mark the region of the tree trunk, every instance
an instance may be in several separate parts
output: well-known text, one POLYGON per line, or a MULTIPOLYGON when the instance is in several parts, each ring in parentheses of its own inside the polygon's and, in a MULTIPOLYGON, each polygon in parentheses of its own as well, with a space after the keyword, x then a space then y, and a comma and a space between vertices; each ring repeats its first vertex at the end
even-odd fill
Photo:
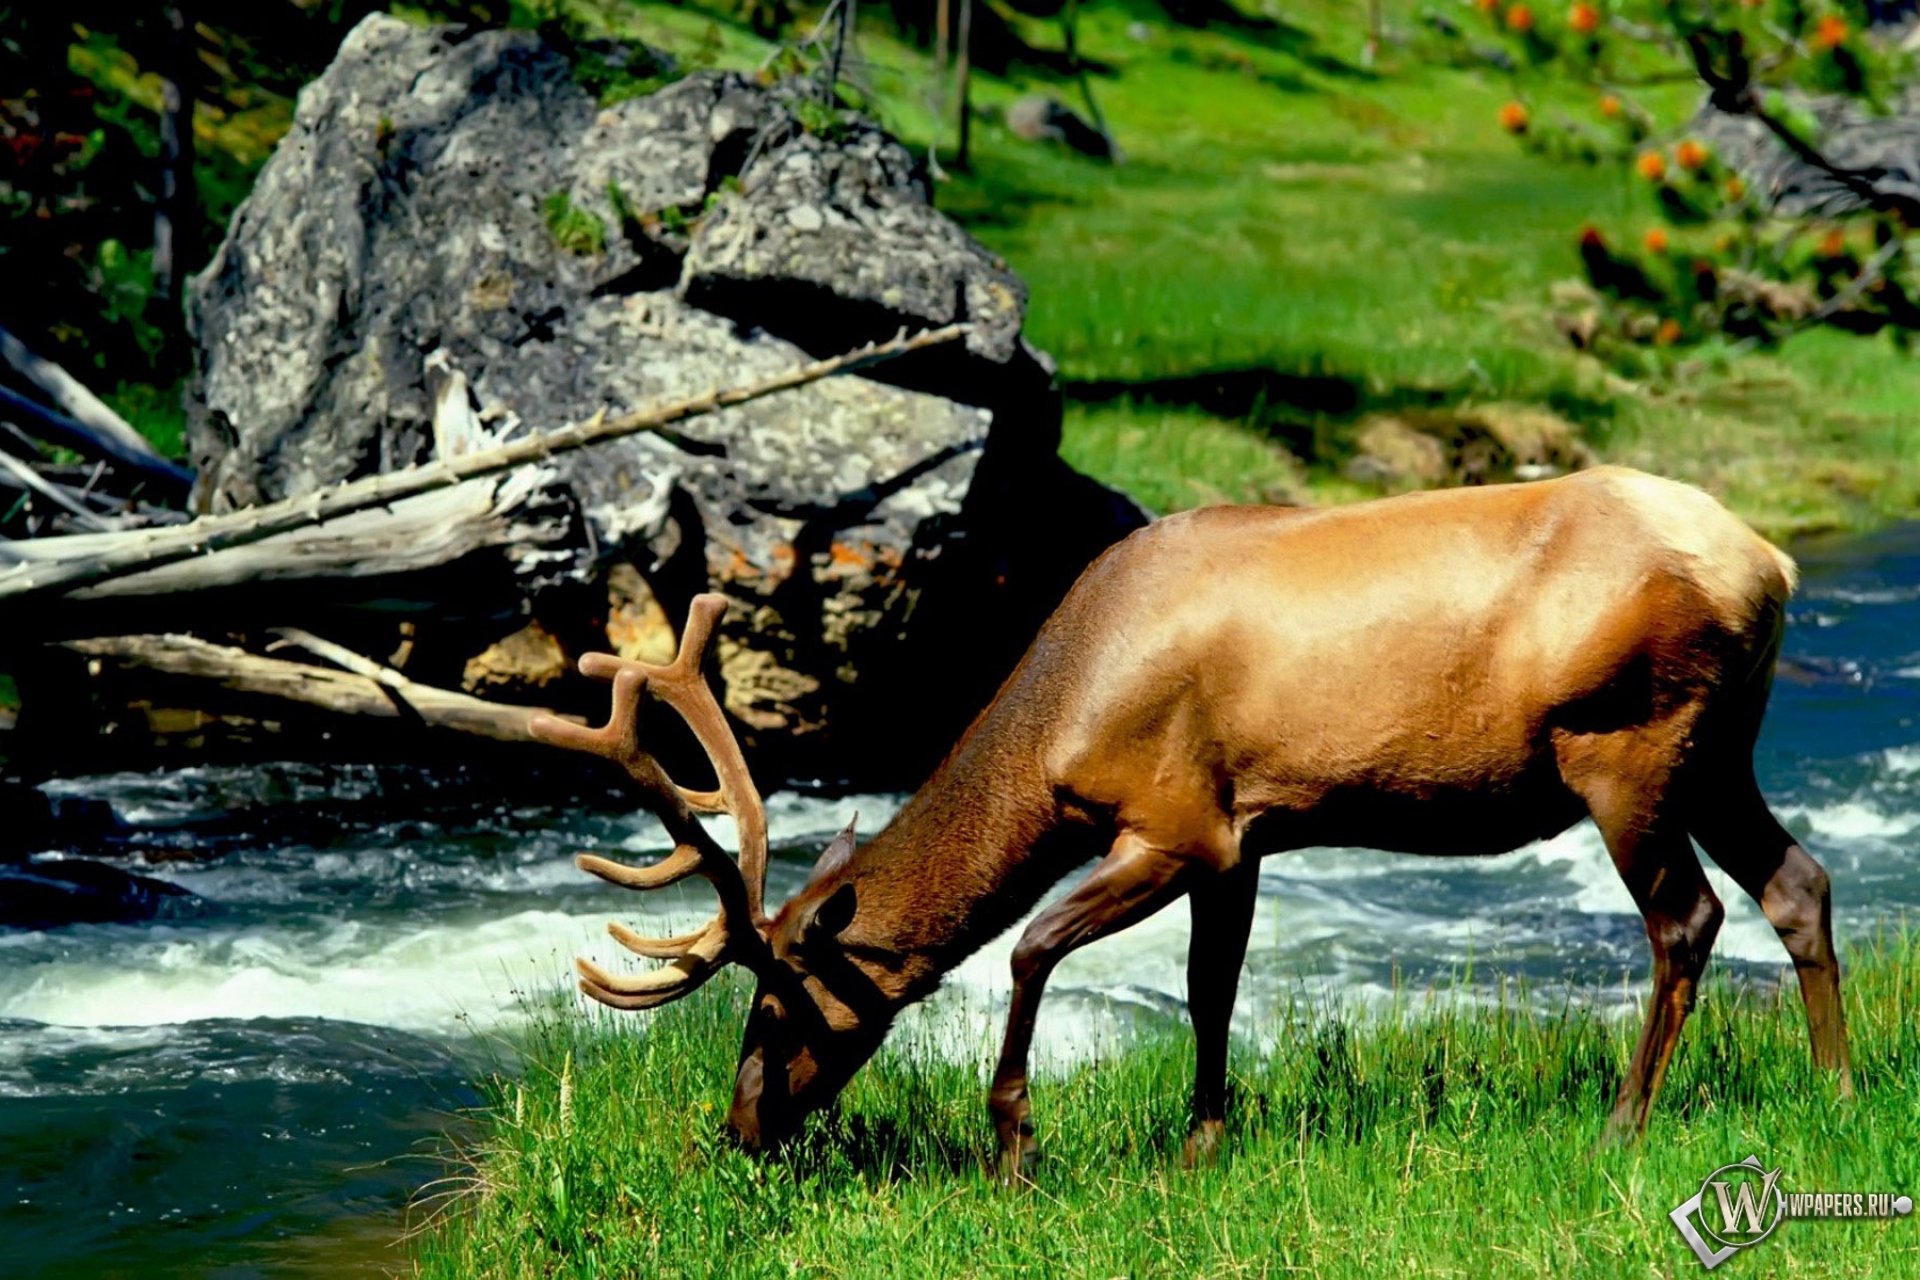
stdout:
POLYGON ((940 167, 938 154, 946 110, 946 89, 951 47, 950 25, 952 16, 950 0, 936 0, 936 19, 934 73, 932 80, 932 126, 929 144, 929 167, 931 175, 936 181, 944 180, 946 176, 940 167))
POLYGON ((181 291, 198 235, 198 204, 195 177, 194 111, 197 89, 194 25, 185 5, 171 4, 161 11, 166 31, 165 57, 160 69, 161 83, 159 196, 155 206, 153 258, 154 297, 163 309, 162 323, 174 358, 184 355, 184 321, 181 311, 181 291))
POLYGON ((970 165, 971 120, 970 101, 970 56, 973 0, 961 0, 958 36, 957 72, 959 109, 958 138, 955 163, 958 168, 965 169, 970 165))

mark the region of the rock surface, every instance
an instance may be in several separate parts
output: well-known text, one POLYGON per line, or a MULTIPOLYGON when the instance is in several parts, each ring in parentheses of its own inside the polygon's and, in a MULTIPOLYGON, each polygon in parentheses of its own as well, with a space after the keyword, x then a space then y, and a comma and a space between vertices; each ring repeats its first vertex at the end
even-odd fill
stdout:
MULTIPOLYGON (((1721 159, 1745 176, 1749 189, 1779 215, 1796 218, 1842 216, 1868 207, 1862 195, 1796 156, 1759 121, 1749 116, 1733 116, 1704 105, 1694 119, 1694 131, 1721 159)), ((1845 97, 1799 98, 1795 103, 1813 118, 1821 153, 1835 165, 1867 174, 1877 190, 1920 199, 1920 91, 1910 91, 1891 113, 1875 114, 1845 97)))
POLYGON ((906 149, 870 124, 837 119, 826 138, 805 131, 783 88, 707 71, 603 108, 577 82, 569 56, 531 33, 422 28, 376 14, 353 29, 333 65, 301 94, 295 120, 189 300, 200 357, 188 428, 204 509, 227 510, 426 460, 455 435, 509 435, 742 383, 900 330, 969 320, 968 341, 690 422, 681 437, 641 435, 556 459, 558 487, 578 510, 577 537, 521 555, 527 610, 437 656, 426 624, 417 660, 457 683, 468 659, 490 650, 474 680, 509 695, 547 680, 511 666, 522 648, 552 668, 550 647, 494 644, 536 620, 568 660, 585 648, 659 648, 659 620, 675 626, 695 592, 714 587, 734 597, 720 645, 728 705, 775 772, 876 782, 924 768, 986 696, 1088 558, 1143 519, 1136 508, 1057 462, 1059 406, 1049 363, 1020 337, 1026 290, 1009 269, 931 206, 924 177, 906 149))
POLYGON ((1030 95, 1017 100, 1007 109, 1006 120, 1009 132, 1025 140, 1039 142, 1056 142, 1087 156, 1104 160, 1115 159, 1112 141, 1108 136, 1057 99, 1046 95, 1030 95))

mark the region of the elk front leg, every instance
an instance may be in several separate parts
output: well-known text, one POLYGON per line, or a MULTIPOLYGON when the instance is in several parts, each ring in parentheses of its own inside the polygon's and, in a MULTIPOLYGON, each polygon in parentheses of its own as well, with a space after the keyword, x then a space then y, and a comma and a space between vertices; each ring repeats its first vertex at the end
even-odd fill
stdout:
POLYGON ((988 1098, 999 1142, 999 1169, 1002 1181, 1027 1180, 1038 1154, 1028 1100, 1027 1066, 1034 1024, 1045 983, 1058 962, 1074 950, 1150 916, 1183 893, 1189 858, 1162 850, 1134 832, 1120 835, 1107 855, 1073 891, 1037 916, 1019 939, 1012 956, 1013 991, 1004 1044, 988 1098))
POLYGON ((1188 967, 1188 1007, 1196 1039, 1196 1071, 1192 1103, 1192 1124, 1184 1149, 1184 1161, 1189 1168, 1212 1158, 1224 1130, 1229 1026, 1251 927, 1257 894, 1258 858, 1247 857, 1223 873, 1196 881, 1189 893, 1192 927, 1188 967))

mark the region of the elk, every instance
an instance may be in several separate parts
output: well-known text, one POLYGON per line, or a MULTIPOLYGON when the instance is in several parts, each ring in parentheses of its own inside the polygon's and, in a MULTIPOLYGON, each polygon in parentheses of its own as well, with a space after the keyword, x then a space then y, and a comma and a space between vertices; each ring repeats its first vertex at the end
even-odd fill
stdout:
POLYGON ((1097 857, 1086 879, 1031 920, 1012 955, 1012 1004, 989 1100, 1004 1178, 1026 1178, 1037 1153, 1026 1087, 1029 1044, 1045 982, 1062 957, 1187 897, 1194 922, 1187 977, 1197 1056, 1187 1160, 1209 1156, 1223 1133, 1229 1019, 1253 915, 1259 859, 1301 847, 1342 845, 1435 856, 1490 856, 1555 834, 1590 815, 1644 919, 1654 961, 1648 1014, 1604 1135, 1629 1141, 1642 1131, 1724 914, 1691 844, 1694 840, 1756 900, 1796 965, 1815 1061, 1851 1086, 1826 874, 1770 813, 1751 767, 1796 572, 1792 561, 1697 488, 1610 466, 1537 482, 1414 494, 1324 510, 1215 506, 1165 518, 1112 547, 1083 573, 994 698, 919 792, 863 847, 844 831, 821 857, 804 889, 770 917, 763 906, 767 824, 747 766, 699 667, 724 598, 695 599, 677 660, 664 668, 588 654, 582 672, 613 682, 613 717, 601 730, 541 718, 536 736, 623 763, 675 842, 662 863, 637 869, 583 854, 578 865, 619 885, 649 890, 698 873, 714 884, 721 912, 707 927, 675 939, 648 939, 610 924, 625 947, 672 964, 634 977, 578 961, 582 991, 615 1009, 646 1009, 683 997, 729 962, 757 976, 728 1125, 746 1148, 772 1149, 836 1096, 908 1005, 928 995, 960 960, 1017 921, 1074 868, 1097 857), (712 793, 677 788, 638 743, 637 708, 647 687, 689 722, 720 780, 712 793), (738 863, 726 856, 695 815, 731 812, 741 837, 738 863))

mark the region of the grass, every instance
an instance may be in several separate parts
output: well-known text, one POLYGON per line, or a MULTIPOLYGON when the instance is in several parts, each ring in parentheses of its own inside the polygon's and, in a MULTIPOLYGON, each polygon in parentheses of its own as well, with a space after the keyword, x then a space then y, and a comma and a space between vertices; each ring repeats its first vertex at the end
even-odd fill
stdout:
MULTIPOLYGON (((1073 83, 1034 68, 977 78, 974 164, 936 187, 936 202, 1014 266, 1032 287, 1029 336, 1059 359, 1069 399, 1064 451, 1069 460, 1162 511, 1222 500, 1350 501, 1382 492, 1341 472, 1364 418, 1408 404, 1467 407, 1496 400, 1551 409, 1577 425, 1601 456, 1703 484, 1773 537, 1866 528, 1911 515, 1920 491, 1920 365, 1886 341, 1816 331, 1774 353, 1661 355, 1630 379, 1569 347, 1550 322, 1552 283, 1579 276, 1576 236, 1591 221, 1617 242, 1635 241, 1654 216, 1646 185, 1615 169, 1559 164, 1525 156, 1495 121, 1516 84, 1492 67, 1461 67, 1421 37, 1415 0, 1387 0, 1388 39, 1375 66, 1360 65, 1366 7, 1343 0, 1295 0, 1266 27, 1179 27, 1147 0, 1118 0, 1083 11, 1079 46, 1099 67, 1093 88, 1127 159, 1117 167, 1014 137, 1002 123, 1012 101, 1040 91, 1082 106, 1073 83), (1192 396, 1185 383, 1223 370, 1252 374, 1282 391, 1224 404, 1192 396)), ((773 49, 726 6, 632 0, 565 0, 577 19, 672 52, 682 68, 759 69, 773 49)), ((921 153, 935 136, 929 55, 900 39, 879 11, 866 9, 853 76, 865 107, 921 153)), ((246 169, 286 105, 264 102, 244 119, 212 121, 208 150, 246 169)), ((1534 75, 1524 85, 1535 114, 1588 114, 1590 91, 1534 75)), ((1677 126, 1698 97, 1687 84, 1641 91, 1640 102, 1677 126)), ((604 231, 550 207, 555 235, 577 252, 594 252, 604 231)), ((1059 47, 1056 23, 1014 15, 1015 26, 1034 46, 1059 47)), ((656 80, 602 83, 590 58, 582 82, 612 100, 656 80)), ((240 190, 225 177, 215 184, 223 208, 240 190)), ((170 439, 177 420, 142 414, 170 439)), ((951 168, 951 126, 940 131, 951 168)))
MULTIPOLYGON (((1017 269, 1032 288, 1028 334, 1059 359, 1069 401, 1063 451, 1070 461, 1162 511, 1224 500, 1350 501, 1382 492, 1341 472, 1365 416, 1410 404, 1469 408, 1495 400, 1550 409, 1575 423, 1602 456, 1704 484, 1774 537, 1868 527, 1911 514, 1920 489, 1920 366, 1888 343, 1823 332, 1796 338, 1778 353, 1662 355, 1632 380, 1573 350, 1550 323, 1551 284, 1578 276, 1577 234, 1590 221, 1618 241, 1635 240, 1654 217, 1650 192, 1622 171, 1547 162, 1522 154, 1495 119, 1515 88, 1503 72, 1451 65, 1420 39, 1408 0, 1386 5, 1391 40, 1375 67, 1359 66, 1365 8, 1334 0, 1299 0, 1269 29, 1178 27, 1142 0, 1084 10, 1080 47, 1106 69, 1093 87, 1127 158, 1117 167, 1014 138, 1002 121, 1019 96, 1043 91, 1080 105, 1074 85, 1039 70, 977 79, 974 164, 936 187, 936 202, 1017 269), (1226 405, 1189 394, 1196 375, 1242 373, 1281 391, 1226 405)), ((605 28, 683 53, 688 66, 760 67, 771 48, 717 7, 579 2, 575 10, 605 28)), ((929 59, 878 18, 865 23, 854 73, 869 110, 921 152, 934 136, 929 59)), ((1527 83, 1535 112, 1584 112, 1589 91, 1536 78, 1527 83)), ((1642 93, 1642 102, 1670 121, 1684 120, 1697 95, 1679 84, 1642 93)), ((1057 47, 1056 25, 1015 17, 1031 44, 1057 47)))
MULTIPOLYGON (((544 1017, 530 1033, 525 1070, 496 1077, 471 1182, 414 1241, 419 1276, 1114 1276, 1269 1275, 1697 1274, 1698 1266, 1665 1216, 1719 1166, 1756 1153, 1790 1190, 1920 1192, 1920 1023, 1920 934, 1896 934, 1852 954, 1847 995, 1858 1093, 1850 1102, 1810 1069, 1798 996, 1710 981, 1683 1039, 1645 1141, 1628 1149, 1593 1146, 1638 1028, 1573 1007, 1551 1014, 1449 999, 1405 1001, 1395 1015, 1366 1018, 1290 1005, 1265 1012, 1279 1048, 1233 1055, 1234 1105, 1223 1164, 1194 1172, 1179 1168, 1192 1049, 1184 1032, 1147 1030, 1115 1057, 1038 1080, 1033 1097, 1044 1155, 1033 1190, 1003 1190, 984 1171, 991 1141, 979 1071, 896 1039, 787 1155, 762 1162, 729 1149, 719 1137, 744 1010, 738 985, 647 1016, 544 1017)), ((1920 1221, 1790 1221, 1725 1274, 1920 1276, 1920 1221)))

